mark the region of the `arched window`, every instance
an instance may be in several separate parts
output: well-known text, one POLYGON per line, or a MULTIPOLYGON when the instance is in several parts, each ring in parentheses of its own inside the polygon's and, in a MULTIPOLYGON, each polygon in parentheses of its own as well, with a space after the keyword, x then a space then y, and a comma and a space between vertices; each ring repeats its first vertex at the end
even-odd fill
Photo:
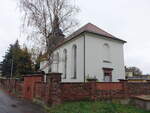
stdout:
POLYGON ((72 50, 72 76, 73 74, 72 78, 76 79, 77 75, 77 46, 75 45, 73 45, 72 50))
POLYGON ((56 67, 58 73, 59 71, 59 53, 57 51, 56 58, 56 67))
POLYGON ((109 44, 105 43, 103 46, 103 61, 106 62, 110 62, 110 48, 109 44))
POLYGON ((67 75, 67 51, 68 50, 64 49, 63 54, 63 78, 66 79, 67 75))

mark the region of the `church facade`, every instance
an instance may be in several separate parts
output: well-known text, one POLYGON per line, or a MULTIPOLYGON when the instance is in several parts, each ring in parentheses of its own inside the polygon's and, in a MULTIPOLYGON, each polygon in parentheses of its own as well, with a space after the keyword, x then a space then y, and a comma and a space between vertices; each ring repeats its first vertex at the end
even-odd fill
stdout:
MULTIPOLYGON (((119 39, 112 35, 106 32, 94 25, 90 23, 86 24, 86 25, 79 29, 67 38, 63 42, 59 43, 57 47, 55 49, 53 55, 53 63, 51 66, 51 71, 53 72, 57 72, 62 73, 62 82, 85 82, 88 80, 86 79, 91 79, 95 78, 100 82, 117 82, 119 78, 120 79, 125 79, 124 57, 123 47, 126 42, 126 41, 119 39)), ((46 67, 47 61, 43 61, 45 62, 41 62, 40 69, 43 71, 48 72, 48 67, 46 67)))

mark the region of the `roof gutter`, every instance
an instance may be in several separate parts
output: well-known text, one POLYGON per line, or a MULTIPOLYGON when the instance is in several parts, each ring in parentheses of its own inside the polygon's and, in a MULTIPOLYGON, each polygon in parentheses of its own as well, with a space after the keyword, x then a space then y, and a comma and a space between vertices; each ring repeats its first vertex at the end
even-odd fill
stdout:
POLYGON ((107 38, 111 39, 123 42, 123 43, 127 43, 128 42, 121 39, 115 37, 111 37, 100 34, 88 31, 84 31, 86 32, 97 35, 105 37, 109 37, 107 38))
POLYGON ((86 82, 86 75, 85 77, 86 72, 85 71, 86 71, 85 66, 86 59, 85 58, 85 52, 86 54, 85 48, 86 44, 85 46, 85 32, 83 33, 84 39, 84 43, 83 41, 84 45, 83 43, 84 47, 84 70, 83 69, 84 75, 84 82, 86 82))

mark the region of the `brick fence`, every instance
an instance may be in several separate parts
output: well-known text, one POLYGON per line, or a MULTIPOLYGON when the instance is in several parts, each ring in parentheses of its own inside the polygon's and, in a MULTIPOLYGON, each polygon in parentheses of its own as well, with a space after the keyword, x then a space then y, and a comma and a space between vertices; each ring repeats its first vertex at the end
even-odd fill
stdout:
POLYGON ((59 104, 65 101, 69 101, 88 100, 93 100, 112 99, 116 99, 129 98, 133 96, 142 95, 150 95, 150 82, 142 83, 128 83, 127 81, 123 80, 119 82, 98 82, 92 81, 84 83, 61 83, 61 74, 59 73, 50 73, 47 78, 47 83, 43 83, 43 75, 32 75, 24 76, 24 82, 18 82, 17 80, 13 79, 1 79, 0 82, 1 86, 5 89, 7 89, 15 91, 20 92, 19 94, 23 97, 31 100, 35 98, 40 100, 46 103, 54 105, 59 104))
POLYGON ((2 88, 8 91, 8 92, 13 94, 14 93, 20 97, 22 97, 23 93, 23 83, 22 82, 17 80, 18 79, 0 79, 0 84, 1 88, 2 88))

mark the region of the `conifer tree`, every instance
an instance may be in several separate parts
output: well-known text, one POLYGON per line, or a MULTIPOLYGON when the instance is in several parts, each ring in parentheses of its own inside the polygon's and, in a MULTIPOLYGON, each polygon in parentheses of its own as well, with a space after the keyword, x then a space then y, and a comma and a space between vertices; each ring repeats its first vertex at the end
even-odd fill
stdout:
POLYGON ((21 77, 21 75, 32 71, 33 69, 32 70, 32 65, 31 54, 29 53, 27 48, 26 47, 22 49, 21 48, 19 44, 18 40, 14 43, 16 44, 10 45, 10 46, 6 53, 2 62, 1 61, 2 71, 2 75, 5 76, 9 76, 10 78, 11 72, 12 71, 13 78, 14 76, 21 77))

